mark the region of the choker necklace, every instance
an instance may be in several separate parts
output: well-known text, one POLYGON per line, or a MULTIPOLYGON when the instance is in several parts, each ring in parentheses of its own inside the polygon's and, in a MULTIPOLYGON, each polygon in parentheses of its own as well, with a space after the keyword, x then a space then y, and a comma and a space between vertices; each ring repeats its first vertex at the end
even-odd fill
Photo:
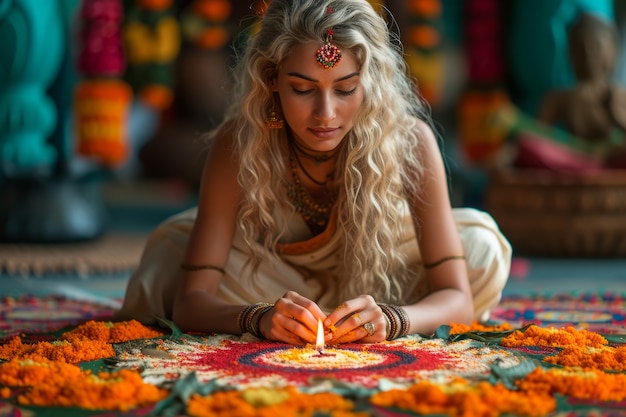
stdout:
POLYGON ((296 141, 290 128, 287 128, 286 130, 288 141, 293 145, 294 149, 304 156, 310 159, 315 161, 317 167, 320 163, 329 161, 331 159, 336 155, 337 149, 327 152, 320 154, 314 154, 304 148, 301 144, 296 141))
POLYGON ((334 157, 336 153, 336 150, 330 153, 316 154, 312 154, 308 152, 303 148, 301 144, 294 140, 290 140, 296 150, 304 156, 315 161, 317 167, 320 163, 328 161, 334 157))

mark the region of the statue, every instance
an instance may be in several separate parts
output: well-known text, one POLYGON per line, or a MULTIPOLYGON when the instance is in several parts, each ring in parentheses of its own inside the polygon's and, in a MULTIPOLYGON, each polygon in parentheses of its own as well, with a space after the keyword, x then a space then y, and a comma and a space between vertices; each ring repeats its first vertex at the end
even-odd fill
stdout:
POLYGON ((626 90, 612 81, 619 50, 617 30, 613 24, 589 13, 582 13, 571 26, 568 33, 568 48, 569 58, 577 80, 573 88, 555 89, 547 93, 540 104, 535 129, 529 128, 516 132, 517 155, 513 163, 517 168, 545 168, 555 171, 591 171, 626 168, 626 90), (543 131, 538 133, 537 126, 543 131))
POLYGON ((592 143, 623 141, 626 130, 626 91, 613 83, 612 78, 617 59, 618 47, 618 36, 615 26, 591 14, 583 13, 572 26, 569 32, 569 57, 577 82, 572 89, 555 90, 548 93, 540 107, 538 118, 549 125, 561 125, 571 133, 592 143))
POLYGON ((85 240, 97 237, 103 232, 105 213, 96 183, 90 180, 80 181, 72 177, 69 171, 72 94, 72 59, 66 39, 71 30, 71 20, 80 5, 80 0, 1 0, 0 5, 0 108, 0 240, 15 242, 61 242, 85 240))

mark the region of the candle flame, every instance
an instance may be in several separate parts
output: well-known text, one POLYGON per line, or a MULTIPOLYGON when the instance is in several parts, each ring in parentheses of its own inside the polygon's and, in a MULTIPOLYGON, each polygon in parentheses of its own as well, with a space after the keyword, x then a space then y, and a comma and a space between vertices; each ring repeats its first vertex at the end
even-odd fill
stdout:
POLYGON ((318 324, 316 342, 315 348, 318 352, 322 353, 324 349, 324 329, 322 321, 318 317, 318 324))

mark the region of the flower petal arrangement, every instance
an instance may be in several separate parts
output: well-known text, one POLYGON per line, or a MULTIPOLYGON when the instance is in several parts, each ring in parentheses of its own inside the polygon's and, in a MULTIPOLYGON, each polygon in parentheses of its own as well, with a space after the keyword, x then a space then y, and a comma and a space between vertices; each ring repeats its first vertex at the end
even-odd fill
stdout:
POLYGON ((572 327, 556 328, 531 325, 515 329, 505 323, 442 326, 431 336, 415 335, 375 344, 351 344, 328 346, 321 354, 312 346, 294 346, 257 339, 250 336, 184 334, 168 321, 169 329, 151 328, 134 321, 114 322, 91 320, 64 332, 34 339, 25 334, 0 340, 0 406, 17 411, 9 415, 44 415, 52 407, 72 409, 74 415, 93 416, 96 411, 112 413, 105 416, 176 415, 201 416, 318 416, 355 417, 394 415, 504 416, 508 415, 547 416, 563 411, 569 416, 587 415, 602 409, 619 410, 626 406, 626 336, 606 335, 572 327))

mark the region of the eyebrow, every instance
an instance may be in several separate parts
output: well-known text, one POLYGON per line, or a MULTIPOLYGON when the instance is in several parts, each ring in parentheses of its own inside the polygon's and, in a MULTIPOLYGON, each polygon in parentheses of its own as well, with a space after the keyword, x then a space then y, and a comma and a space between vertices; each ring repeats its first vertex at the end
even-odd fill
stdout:
MULTIPOLYGON (((320 82, 317 80, 309 77, 300 73, 295 72, 291 72, 287 74, 287 75, 304 79, 305 80, 312 82, 320 82)), ((360 73, 358 72, 354 72, 347 75, 337 79, 332 82, 340 82, 360 75, 360 73)))

